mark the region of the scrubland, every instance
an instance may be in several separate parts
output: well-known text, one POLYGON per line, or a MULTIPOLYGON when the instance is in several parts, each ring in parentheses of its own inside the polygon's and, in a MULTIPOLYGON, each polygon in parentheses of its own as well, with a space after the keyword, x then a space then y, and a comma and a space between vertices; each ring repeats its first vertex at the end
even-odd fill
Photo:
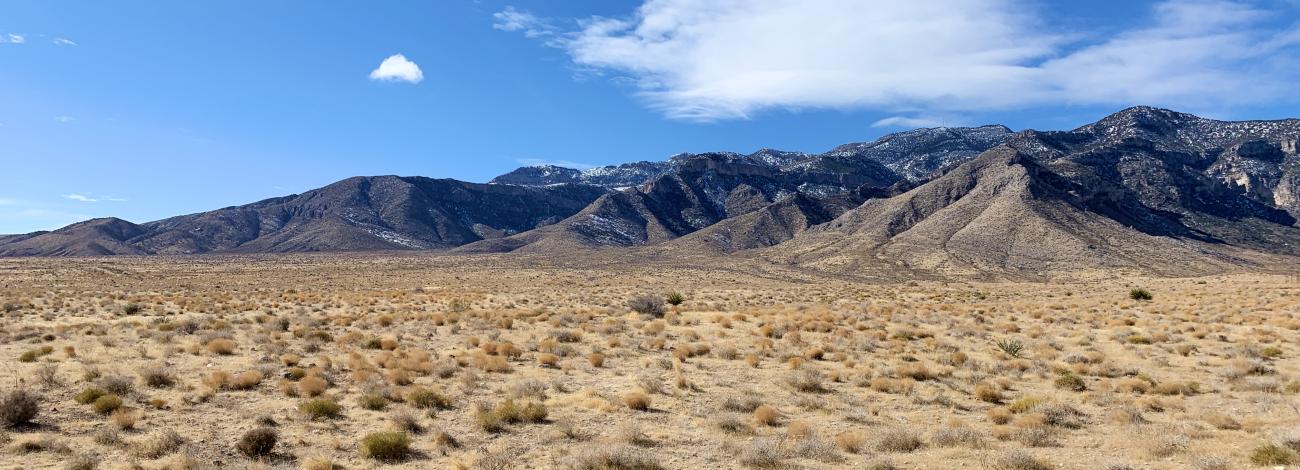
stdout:
POLYGON ((550 468, 601 469, 754 468, 983 469, 1235 469, 1300 464, 1300 279, 1279 275, 1241 274, 1185 279, 1158 279, 1097 274, 1050 282, 937 279, 860 279, 743 262, 702 259, 674 264, 637 260, 572 263, 526 258, 354 255, 0 260, 0 467, 5 468, 550 468))

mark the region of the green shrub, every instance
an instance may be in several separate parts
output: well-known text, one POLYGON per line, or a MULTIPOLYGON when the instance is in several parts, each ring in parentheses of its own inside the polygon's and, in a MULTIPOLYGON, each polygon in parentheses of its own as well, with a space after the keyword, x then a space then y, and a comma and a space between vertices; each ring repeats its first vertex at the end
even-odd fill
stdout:
POLYGON ((370 395, 365 395, 359 398, 359 404, 362 408, 375 411, 380 411, 386 408, 388 401, 386 398, 378 395, 368 394, 370 395))
POLYGON ((1151 293, 1145 289, 1139 288, 1135 288, 1129 291, 1129 295, 1130 299, 1138 301, 1150 301, 1153 297, 1151 293))
POLYGON ((1084 379, 1072 373, 1067 372, 1058 376, 1055 382, 1055 386, 1060 389, 1074 391, 1083 391, 1087 389, 1084 379))
POLYGON ((677 292, 670 292, 665 296, 665 300, 669 305, 677 306, 684 302, 685 299, 683 295, 677 292))
POLYGON ((305 402, 299 405, 299 410, 306 414, 312 419, 320 419, 324 418, 329 419, 338 418, 341 414, 341 406, 329 399, 318 399, 305 402))
POLYGON ((395 461, 406 457, 410 451, 410 438, 406 432, 379 432, 367 435, 361 441, 360 449, 362 456, 382 461, 395 461))
POLYGON ((1288 465, 1292 463, 1296 460, 1294 453, 1290 449, 1273 444, 1264 444, 1255 448, 1251 453, 1250 458, 1251 462, 1261 466, 1270 465, 1288 465))
POLYGON ((92 409, 99 414, 108 414, 122 407, 123 401, 119 396, 112 394, 107 394, 96 399, 91 405, 92 409))
POLYGON ((19 361, 27 363, 33 362, 40 357, 50 354, 54 350, 52 346, 47 345, 39 348, 26 351, 19 356, 19 361))
POLYGON ((432 408, 447 409, 451 408, 452 401, 450 397, 444 394, 434 390, 426 388, 417 388, 407 392, 405 399, 408 403, 415 407, 425 409, 432 408))
POLYGON ((89 387, 78 393, 74 398, 77 403, 85 405, 89 405, 99 398, 109 394, 109 392, 101 388, 95 387, 89 387))

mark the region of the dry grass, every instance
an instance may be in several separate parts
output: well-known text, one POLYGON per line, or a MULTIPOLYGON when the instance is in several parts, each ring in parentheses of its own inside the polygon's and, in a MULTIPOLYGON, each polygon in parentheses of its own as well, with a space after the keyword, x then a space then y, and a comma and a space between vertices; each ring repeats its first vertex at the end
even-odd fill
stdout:
POLYGON ((1111 276, 1040 284, 955 279, 863 282, 759 266, 610 265, 599 269, 513 264, 492 257, 448 258, 319 255, 258 258, 180 258, 88 260, 1 260, 0 303, 20 306, 0 316, 0 385, 4 440, 0 466, 85 468, 138 461, 142 468, 183 468, 218 461, 235 468, 501 468, 889 468, 1092 469, 1110 461, 1113 468, 1248 468, 1297 460, 1299 414, 1287 404, 1300 392, 1300 290, 1291 278, 1247 274, 1201 279, 1128 279, 1111 276), (686 293, 677 306, 653 302, 673 291, 686 293), (1151 289, 1152 300, 1129 299, 1134 285, 1151 289))

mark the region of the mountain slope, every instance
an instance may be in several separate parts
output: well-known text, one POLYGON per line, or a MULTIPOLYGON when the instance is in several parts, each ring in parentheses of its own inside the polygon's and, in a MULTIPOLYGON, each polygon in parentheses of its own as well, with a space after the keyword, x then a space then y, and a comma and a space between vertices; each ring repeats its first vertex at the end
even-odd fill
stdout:
POLYGON ((600 188, 582 185, 561 185, 545 188, 479 184, 417 177, 378 176, 350 178, 306 193, 137 225, 120 220, 88 226, 78 225, 0 245, 0 254, 37 256, 48 255, 175 254, 218 252, 289 252, 447 248, 478 240, 508 235, 552 223, 573 214, 606 192, 600 188))
POLYGON ((0 238, 0 256, 94 256, 132 254, 146 254, 147 252, 130 244, 128 240, 144 233, 143 229, 137 225, 117 218, 101 218, 78 223, 53 231, 0 238))
POLYGON ((544 251, 575 247, 637 246, 660 243, 694 232, 727 219, 759 210, 777 201, 800 195, 816 197, 830 197, 844 194, 858 186, 884 187, 896 183, 899 178, 882 165, 861 161, 851 168, 798 168, 789 171, 771 166, 746 156, 726 152, 675 157, 674 170, 642 186, 605 195, 577 214, 554 225, 498 240, 488 240, 457 248, 462 252, 544 251))
MULTIPOLYGON (((725 252, 771 245, 787 239, 811 225, 826 221, 866 198, 853 199, 853 191, 878 191, 900 183, 912 184, 880 161, 884 160, 901 168, 933 168, 975 155, 1001 142, 1010 131, 1000 125, 975 128, 945 128, 923 129, 885 136, 870 144, 843 145, 838 152, 816 155, 766 149, 747 155, 726 152, 676 155, 666 162, 666 171, 643 185, 604 196, 579 213, 555 225, 506 238, 479 242, 456 249, 462 252, 505 252, 519 250, 538 252, 575 247, 638 246, 658 244, 681 237, 725 221, 726 225, 708 233, 717 243, 698 244, 694 247, 725 252)), ((532 181, 536 184, 556 182, 561 175, 574 175, 557 169, 534 169, 556 178, 532 181)), ((581 172, 602 174, 604 168, 581 172)))
MULTIPOLYGON (((1296 156, 1286 151, 1300 131, 1295 121, 1226 123, 1150 108, 1132 108, 1071 132, 1020 132, 1006 143, 909 192, 890 199, 872 200, 763 254, 776 260, 844 271, 892 266, 937 273, 1005 272, 1018 274, 1095 269, 1122 269, 1180 275, 1208 272, 1254 263, 1268 255, 1300 256, 1300 232, 1292 215, 1265 202, 1258 193, 1224 180, 1212 169, 1226 158, 1239 158, 1241 146, 1278 149, 1284 156, 1273 159, 1275 168, 1293 164, 1296 156)), ((1253 167, 1257 174, 1276 174, 1253 167)))

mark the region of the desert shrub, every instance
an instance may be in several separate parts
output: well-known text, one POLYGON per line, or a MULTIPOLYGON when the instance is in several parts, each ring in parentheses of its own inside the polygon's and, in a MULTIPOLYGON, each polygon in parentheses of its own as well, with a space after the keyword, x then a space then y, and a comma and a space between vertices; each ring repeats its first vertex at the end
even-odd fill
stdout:
POLYGON ((236 345, 232 340, 224 338, 217 338, 209 341, 205 346, 208 351, 214 354, 221 355, 229 355, 233 354, 236 345))
POLYGON ((390 431, 373 433, 362 438, 360 445, 361 456, 382 461, 397 461, 409 456, 411 440, 407 433, 390 431))
POLYGON ((865 435, 855 431, 849 431, 840 434, 835 437, 835 444, 842 450, 849 453, 854 454, 860 453, 864 448, 866 441, 865 435))
POLYGON ((627 445, 605 445, 607 446, 591 447, 583 450, 577 454, 569 467, 575 470, 662 470, 663 468, 651 454, 627 445))
POLYGON ((236 375, 229 381, 229 388, 236 390, 250 390, 255 388, 260 384, 264 377, 260 371, 254 370, 249 370, 236 375))
POLYGON ((774 438, 762 438, 752 440, 749 444, 743 448, 739 457, 740 463, 746 466, 754 468, 778 468, 782 466, 782 461, 785 456, 782 450, 782 442, 774 438))
POLYGON ((47 345, 39 348, 26 351, 19 356, 19 361, 27 363, 34 362, 36 359, 54 352, 54 347, 47 345))
POLYGON ((982 383, 975 386, 974 394, 979 400, 991 403, 999 403, 1004 399, 1000 389, 992 384, 982 383))
POLYGON ((753 415, 756 422, 762 425, 771 426, 778 424, 780 417, 780 413, 776 408, 766 405, 761 405, 754 409, 753 415))
POLYGON ((1060 389, 1074 391, 1083 391, 1087 389, 1086 382, 1079 375, 1067 372, 1058 376, 1054 382, 1055 386, 1060 389))
POLYGON ((66 470, 95 470, 99 465, 101 460, 98 455, 91 453, 81 453, 72 457, 64 464, 63 468, 66 470))
POLYGON ((591 366, 599 368, 603 366, 605 359, 605 355, 601 353, 597 352, 593 352, 588 355, 588 360, 591 366))
POLYGON ((330 399, 318 399, 305 402, 299 405, 299 410, 304 413, 311 419, 320 419, 324 418, 329 419, 338 418, 341 414, 341 406, 330 399))
POLYGON ((924 445, 919 436, 914 432, 910 430, 902 428, 890 428, 882 431, 877 437, 874 447, 878 452, 894 452, 905 453, 912 452, 919 449, 924 445))
POLYGON ((1052 466, 1039 460, 1026 452, 1018 450, 1012 450, 1001 454, 992 460, 987 468, 990 470, 1052 470, 1052 466))
POLYGON ((1227 459, 1215 456, 1199 456, 1191 459, 1191 467, 1196 470, 1228 470, 1231 468, 1227 459))
POLYGON ((140 412, 134 409, 125 407, 120 407, 111 413, 110 420, 115 427, 122 430, 130 430, 134 428, 140 416, 140 412))
POLYGON ((683 295, 679 293, 674 291, 669 293, 665 295, 665 300, 668 304, 673 306, 677 306, 683 303, 685 299, 683 295))
POLYGON ((102 377, 97 381, 97 385, 101 388, 111 393, 125 396, 133 392, 134 388, 134 381, 129 377, 121 375, 111 375, 102 377))
POLYGON ((1067 404, 1053 402, 1038 407, 1037 411, 1042 414, 1044 423, 1054 426, 1075 429, 1083 426, 1085 415, 1077 409, 1067 404))
POLYGON ((1134 288, 1129 291, 1129 298, 1133 300, 1140 301, 1147 301, 1152 300, 1153 297, 1151 293, 1145 289, 1141 288, 1134 288))
POLYGON ((134 453, 138 456, 151 459, 154 459, 177 452, 185 442, 185 439, 173 430, 164 430, 155 433, 136 443, 134 453))
POLYGON ((751 431, 750 427, 738 416, 733 414, 723 414, 715 419, 714 423, 717 428, 728 433, 747 433, 751 431))
POLYGON ((625 405, 630 409, 640 411, 645 411, 649 409, 651 404, 650 396, 645 393, 636 391, 623 395, 622 399, 625 405))
POLYGON ((358 398, 358 405, 365 409, 375 411, 380 411, 386 408, 388 404, 388 399, 380 395, 374 394, 367 394, 358 398))
POLYGON ((417 408, 428 409, 434 408, 443 409, 451 409, 452 401, 450 397, 438 391, 427 388, 416 388, 407 392, 405 398, 406 402, 417 408))
POLYGON ((275 429, 267 427, 260 427, 248 431, 243 434, 236 445, 236 449, 246 456, 253 458, 263 457, 271 454, 278 440, 278 433, 275 429))
POLYGON ((91 404, 91 408, 96 412, 100 414, 109 414, 121 407, 124 401, 118 396, 114 394, 108 394, 98 398, 91 404))
POLYGON ((796 390, 801 392, 818 393, 827 391, 823 384, 824 378, 821 372, 816 369, 810 368, 792 372, 786 378, 786 383, 796 390))
POLYGON ((1250 456, 1251 462, 1257 465, 1289 465, 1296 460, 1296 456, 1290 449, 1271 443, 1267 443, 1258 446, 1251 451, 1250 456))
POLYGON ((308 376, 299 381, 297 385, 298 390, 309 397, 313 397, 318 396, 326 390, 329 386, 329 382, 321 377, 313 376, 308 376))
POLYGON ((1016 400, 1007 405, 1007 408, 1010 412, 1018 414, 1027 412, 1034 409, 1043 404, 1047 401, 1046 398, 1038 396, 1027 396, 1016 400))
POLYGON ((159 364, 145 367, 140 373, 140 376, 145 385, 154 388, 167 388, 173 386, 176 381, 175 375, 167 366, 159 364))
POLYGON ((31 422, 39 414, 40 400, 36 394, 25 389, 20 388, 4 393, 0 398, 0 423, 7 427, 15 427, 25 425, 31 422))
POLYGON ((978 431, 972 428, 964 426, 949 426, 938 430, 931 436, 931 443, 936 446, 945 447, 955 447, 962 446, 972 448, 980 448, 984 446, 984 438, 978 431))
POLYGON ((410 433, 418 434, 424 431, 423 427, 416 416, 408 411, 400 410, 393 413, 388 417, 393 429, 410 433))
POLYGON ((663 317, 665 312, 664 307, 664 299, 657 296, 649 295, 642 295, 629 300, 628 307, 635 312, 645 315, 649 315, 656 318, 663 317))
POLYGON ((1215 412, 1205 416, 1205 421, 1217 429, 1226 430, 1237 430, 1241 429, 1241 425, 1235 418, 1223 413, 1215 412))
POLYGON ((142 311, 144 307, 136 303, 126 303, 122 308, 122 313, 129 316, 138 314, 142 311))
POLYGON ((110 393, 102 388, 94 387, 88 387, 74 396, 74 400, 79 404, 88 405, 92 403, 99 398, 110 393))

